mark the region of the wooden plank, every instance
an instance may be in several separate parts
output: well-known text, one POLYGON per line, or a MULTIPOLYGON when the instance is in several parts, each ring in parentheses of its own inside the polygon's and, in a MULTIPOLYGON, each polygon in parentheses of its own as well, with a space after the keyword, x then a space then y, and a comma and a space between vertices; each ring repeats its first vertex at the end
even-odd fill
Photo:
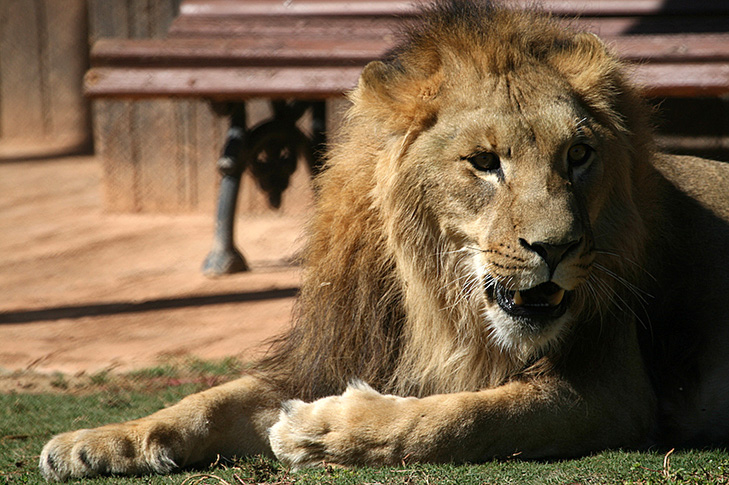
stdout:
POLYGON ((177 139, 177 159, 175 164, 170 163, 168 170, 174 169, 177 173, 177 210, 186 211, 194 211, 203 210, 213 214, 216 198, 216 187, 219 180, 216 164, 223 141, 225 125, 229 120, 214 113, 209 102, 198 99, 173 101, 176 113, 177 139))
POLYGON ((328 17, 322 16, 294 17, 268 17, 264 16, 242 17, 190 17, 180 16, 173 22, 169 32, 169 37, 239 37, 264 35, 269 36, 305 36, 311 38, 336 35, 340 38, 346 38, 350 36, 361 37, 376 37, 391 36, 402 26, 402 19, 389 16, 328 17))
POLYGON ((50 156, 79 151, 89 147, 90 133, 88 107, 80 89, 84 72, 88 65, 88 45, 85 28, 85 6, 83 0, 69 0, 63 3, 46 0, 9 0, 0 2, 0 158, 50 156))
POLYGON ((126 3, 116 0, 112 1, 106 0, 88 0, 89 34, 89 41, 93 43, 99 39, 104 38, 127 38, 131 36, 131 31, 128 7, 126 3))
POLYGON ((80 89, 84 73, 88 65, 88 44, 86 28, 86 5, 84 0, 66 0, 62 2, 44 1, 46 23, 45 27, 46 31, 45 65, 43 83, 47 97, 44 101, 48 127, 53 138, 70 146, 82 146, 88 142, 91 136, 89 106, 80 89))
POLYGON ((202 100, 184 100, 154 99, 134 102, 103 100, 97 101, 96 128, 99 139, 97 147, 104 166, 104 199, 106 208, 115 211, 134 211, 174 213, 192 211, 214 212, 218 176, 215 165, 224 136, 226 119, 214 113, 209 103, 202 100))
POLYGON ((530 0, 502 0, 502 3, 520 8, 536 7, 545 11, 551 12, 557 15, 570 16, 634 16, 639 15, 643 16, 664 15, 724 15, 729 13, 729 5, 723 0, 703 0, 681 1, 674 2, 662 0, 545 0, 535 3, 530 0))
POLYGON ((694 63, 677 63, 646 64, 634 66, 631 71, 634 81, 643 88, 644 95, 654 97, 687 97, 720 96, 729 94, 729 62, 708 64, 694 63))
POLYGON ((138 162, 134 142, 134 134, 132 122, 132 102, 124 100, 113 100, 104 99, 93 102, 93 115, 95 142, 95 150, 102 161, 103 173, 103 182, 102 191, 105 210, 128 212, 138 211, 140 206, 138 198, 137 185, 137 166, 138 162))
POLYGON ((729 31, 729 14, 711 16, 680 16, 676 15, 656 16, 595 17, 588 16, 564 19, 565 24, 579 30, 591 32, 603 37, 610 36, 638 34, 664 34, 693 32, 694 33, 707 33, 711 32, 724 33, 729 31))
POLYGON ((0 43, 3 55, 0 55, 0 136, 4 139, 37 138, 45 133, 46 129, 43 111, 43 94, 41 54, 44 42, 41 36, 44 32, 39 24, 39 18, 42 14, 42 3, 24 0, 4 0, 0 5, 0 43))
MULTIPOLYGON (((110 39, 98 41, 92 48, 92 59, 95 66, 161 66, 176 67, 193 66, 197 67, 214 66, 312 66, 363 65, 372 60, 382 57, 393 44, 385 39, 314 39, 293 37, 285 38, 203 39, 183 38, 138 40, 110 39)), ((729 34, 665 34, 651 35, 607 37, 603 40, 614 49, 623 59, 654 62, 679 61, 685 62, 729 60, 729 34)))
POLYGON ((178 100, 175 104, 176 118, 175 123, 178 130, 177 159, 178 157, 178 204, 180 209, 187 210, 193 209, 197 201, 196 184, 196 172, 197 166, 194 159, 195 153, 195 143, 196 127, 194 121, 196 100, 178 100))
POLYGON ((676 15, 700 15, 704 16, 717 15, 726 15, 729 11, 729 5, 723 0, 698 0, 673 2, 662 0, 545 0, 535 3, 530 0, 502 0, 499 2, 519 8, 538 8, 547 12, 551 12, 556 15, 569 16, 593 16, 602 17, 676 15))
POLYGON ((175 106, 177 102, 169 99, 142 100, 134 102, 132 121, 134 125, 136 150, 139 162, 137 166, 138 176, 137 190, 140 210, 155 212, 174 212, 179 210, 179 200, 185 197, 180 195, 180 186, 179 179, 182 166, 178 151, 179 143, 179 136, 175 106))
MULTIPOLYGON (((386 16, 334 17, 317 16, 285 17, 255 17, 202 17, 180 16, 175 20, 170 28, 169 37, 217 37, 221 38, 266 36, 275 37, 303 36, 309 38, 337 36, 344 39, 351 36, 365 38, 369 37, 394 39, 394 33, 400 31, 403 23, 407 18, 386 16)), ((580 30, 590 31, 602 36, 626 34, 674 33, 683 32, 729 32, 729 12, 722 15, 680 15, 600 17, 592 16, 566 17, 560 19, 564 24, 580 30)))
MULTIPOLYGON (((177 15, 179 11, 180 0, 84 0, 88 3, 89 39, 92 43, 103 38, 159 38, 165 36, 173 20, 177 15)), ((55 1, 60 5, 66 3, 55 1)))
MULTIPOLYGON (((86 78, 86 93, 90 96, 135 97, 174 96, 203 97, 218 99, 245 99, 253 97, 285 98, 294 97, 318 99, 330 97, 352 89, 356 83, 362 67, 261 67, 244 68, 163 68, 155 69, 133 68, 95 68, 90 70, 86 78)), ((729 93, 729 62, 705 63, 674 63, 632 65, 630 71, 650 96, 691 96, 696 95, 717 96, 729 93)))
POLYGON ((422 0, 409 1, 377 0, 372 0, 365 2, 333 0, 325 1, 299 1, 293 2, 252 0, 244 2, 227 0, 187 0, 182 3, 180 10, 181 16, 197 16, 201 17, 220 16, 238 16, 247 17, 259 15, 272 16, 308 16, 312 15, 325 16, 360 16, 364 15, 379 16, 405 15, 414 13, 417 9, 417 4, 427 3, 422 0))
POLYGON ((195 203, 194 208, 213 215, 217 200, 217 189, 220 178, 217 171, 216 163, 221 153, 225 135, 229 121, 228 118, 215 112, 210 103, 202 100, 194 100, 195 111, 194 164, 190 170, 194 170, 195 184, 195 203))
MULTIPOLYGON (((413 18, 419 6, 428 0, 408 1, 379 0, 367 2, 332 0, 307 0, 292 2, 257 0, 244 2, 233 0, 186 0, 181 6, 179 15, 170 28, 170 36, 229 36, 253 33, 284 36, 308 31, 310 35, 323 35, 324 31, 355 32, 359 35, 386 35, 396 29, 402 21, 413 18), (359 31, 358 21, 366 28, 359 31)), ((516 8, 536 8, 563 17, 570 23, 602 35, 625 33, 724 32, 729 31, 729 4, 724 0, 694 0, 690 2, 655 0, 544 0, 537 2, 530 0, 500 0, 499 3, 516 8)))
POLYGON ((178 96, 203 97, 218 99, 244 99, 254 97, 284 98, 295 96, 307 98, 324 98, 341 93, 354 87, 361 71, 361 66, 356 67, 250 68, 163 68, 155 69, 133 68, 92 68, 85 77, 86 94, 90 96, 132 97, 178 96))
MULTIPOLYGON (((243 2, 232 0, 186 0, 181 6, 180 13, 185 16, 240 16, 263 15, 293 16, 314 15, 344 16, 349 15, 402 15, 413 14, 419 4, 427 3, 427 0, 405 1, 377 0, 365 2, 334 0, 307 0, 292 2, 255 0, 243 2)), ((669 14, 707 14, 728 13, 729 7, 724 0, 694 0, 690 2, 667 2, 659 0, 542 0, 536 3, 532 0, 501 0, 497 2, 515 8, 537 8, 560 15, 588 15, 613 16, 669 14)))
POLYGON ((245 66, 288 65, 292 66, 335 65, 363 65, 372 60, 381 57, 393 44, 384 39, 316 39, 296 37, 281 38, 263 37, 248 38, 220 39, 183 38, 136 40, 114 39, 101 40, 93 45, 92 54, 94 65, 117 66, 193 66, 197 67, 212 66, 245 66))
POLYGON ((725 61, 729 60, 729 34, 674 34, 652 35, 636 35, 613 37, 609 37, 603 40, 609 45, 624 59, 635 61, 662 62, 706 62, 725 61))
POLYGON ((129 38, 151 38, 154 30, 153 26, 157 21, 150 14, 149 0, 126 0, 127 4, 127 14, 129 17, 129 38))

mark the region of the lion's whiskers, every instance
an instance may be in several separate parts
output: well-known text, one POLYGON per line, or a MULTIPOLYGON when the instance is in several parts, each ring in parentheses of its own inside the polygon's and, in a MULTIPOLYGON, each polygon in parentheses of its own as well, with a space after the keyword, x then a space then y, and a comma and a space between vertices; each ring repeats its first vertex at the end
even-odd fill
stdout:
POLYGON ((458 305, 469 297, 475 286, 477 279, 474 274, 464 274, 453 280, 449 281, 442 285, 441 290, 445 293, 447 288, 453 286, 457 286, 457 290, 458 292, 454 302, 449 305, 441 309, 441 311, 446 311, 455 309, 458 305), (460 284, 462 280, 466 280, 466 284, 460 284))
MULTIPOLYGON (((624 313, 629 313, 646 329, 650 328, 650 322, 646 323, 641 317, 617 290, 611 285, 601 279, 594 272, 589 274, 588 281, 593 283, 602 290, 608 301, 612 303, 616 309, 624 313)), ((645 299, 638 294, 633 292, 629 285, 635 286, 625 281, 615 280, 629 290, 635 296, 638 303, 645 310, 645 299)), ((606 310, 619 319, 619 315, 615 315, 612 311, 612 309, 609 305, 606 310)), ((605 268, 596 267, 596 269, 602 270, 605 268)), ((609 272, 605 271, 605 273, 612 277, 609 272)), ((597 302, 601 301, 598 298, 597 302)))
POLYGON ((633 294, 641 303, 643 305, 647 304, 647 298, 654 298, 651 294, 640 288, 626 279, 620 276, 613 271, 598 263, 594 263, 594 267, 611 277, 621 284, 633 294))
POLYGON ((630 258, 627 257, 618 253, 613 252, 600 249, 595 249, 595 253, 618 258, 632 265, 654 281, 657 281, 657 278, 641 265, 630 258))
POLYGON ((477 248, 465 247, 462 248, 453 250, 448 250, 440 251, 436 252, 436 256, 440 259, 441 256, 444 256, 452 254, 465 253, 469 251, 479 251, 479 249, 477 248))

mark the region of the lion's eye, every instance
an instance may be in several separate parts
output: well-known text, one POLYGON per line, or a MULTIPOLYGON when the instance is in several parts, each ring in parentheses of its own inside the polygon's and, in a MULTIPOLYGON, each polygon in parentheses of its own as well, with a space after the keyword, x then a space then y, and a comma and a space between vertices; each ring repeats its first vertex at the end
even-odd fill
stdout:
POLYGON ((497 170, 500 166, 500 162, 499 158, 495 153, 489 152, 480 152, 470 156, 466 158, 477 170, 486 171, 490 171, 497 170))
POLYGON ((567 154, 569 163, 573 167, 578 167, 583 165, 589 161, 593 153, 593 148, 586 144, 581 143, 573 145, 569 150, 567 154))

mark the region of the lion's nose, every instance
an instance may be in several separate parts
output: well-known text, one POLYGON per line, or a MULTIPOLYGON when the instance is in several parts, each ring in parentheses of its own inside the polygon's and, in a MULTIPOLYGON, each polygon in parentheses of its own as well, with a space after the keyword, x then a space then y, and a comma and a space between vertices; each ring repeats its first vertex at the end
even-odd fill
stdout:
POLYGON ((582 239, 566 242, 568 243, 555 244, 539 241, 530 243, 523 239, 519 239, 522 246, 538 254, 546 263, 550 271, 550 275, 553 274, 557 266, 569 252, 578 247, 581 243, 582 239))

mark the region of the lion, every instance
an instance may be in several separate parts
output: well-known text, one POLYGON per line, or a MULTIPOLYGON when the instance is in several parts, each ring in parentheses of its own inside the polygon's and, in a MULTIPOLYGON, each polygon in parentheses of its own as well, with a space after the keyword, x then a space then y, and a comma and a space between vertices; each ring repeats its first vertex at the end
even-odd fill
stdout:
POLYGON ((40 469, 48 479, 114 474, 163 473, 220 456, 274 455, 295 469, 328 462, 346 466, 399 464, 403 462, 475 462, 517 454, 522 458, 572 457, 614 447, 637 448, 657 443, 678 446, 725 443, 729 434, 729 297, 729 257, 729 166, 717 162, 658 153, 653 140, 650 110, 627 78, 625 67, 596 35, 570 30, 549 15, 460 0, 443 0, 425 7, 418 23, 407 28, 399 45, 385 57, 366 66, 351 96, 352 107, 316 185, 317 200, 303 257, 303 279, 294 325, 248 373, 235 381, 190 396, 175 405, 138 420, 54 436, 41 452, 40 469))

